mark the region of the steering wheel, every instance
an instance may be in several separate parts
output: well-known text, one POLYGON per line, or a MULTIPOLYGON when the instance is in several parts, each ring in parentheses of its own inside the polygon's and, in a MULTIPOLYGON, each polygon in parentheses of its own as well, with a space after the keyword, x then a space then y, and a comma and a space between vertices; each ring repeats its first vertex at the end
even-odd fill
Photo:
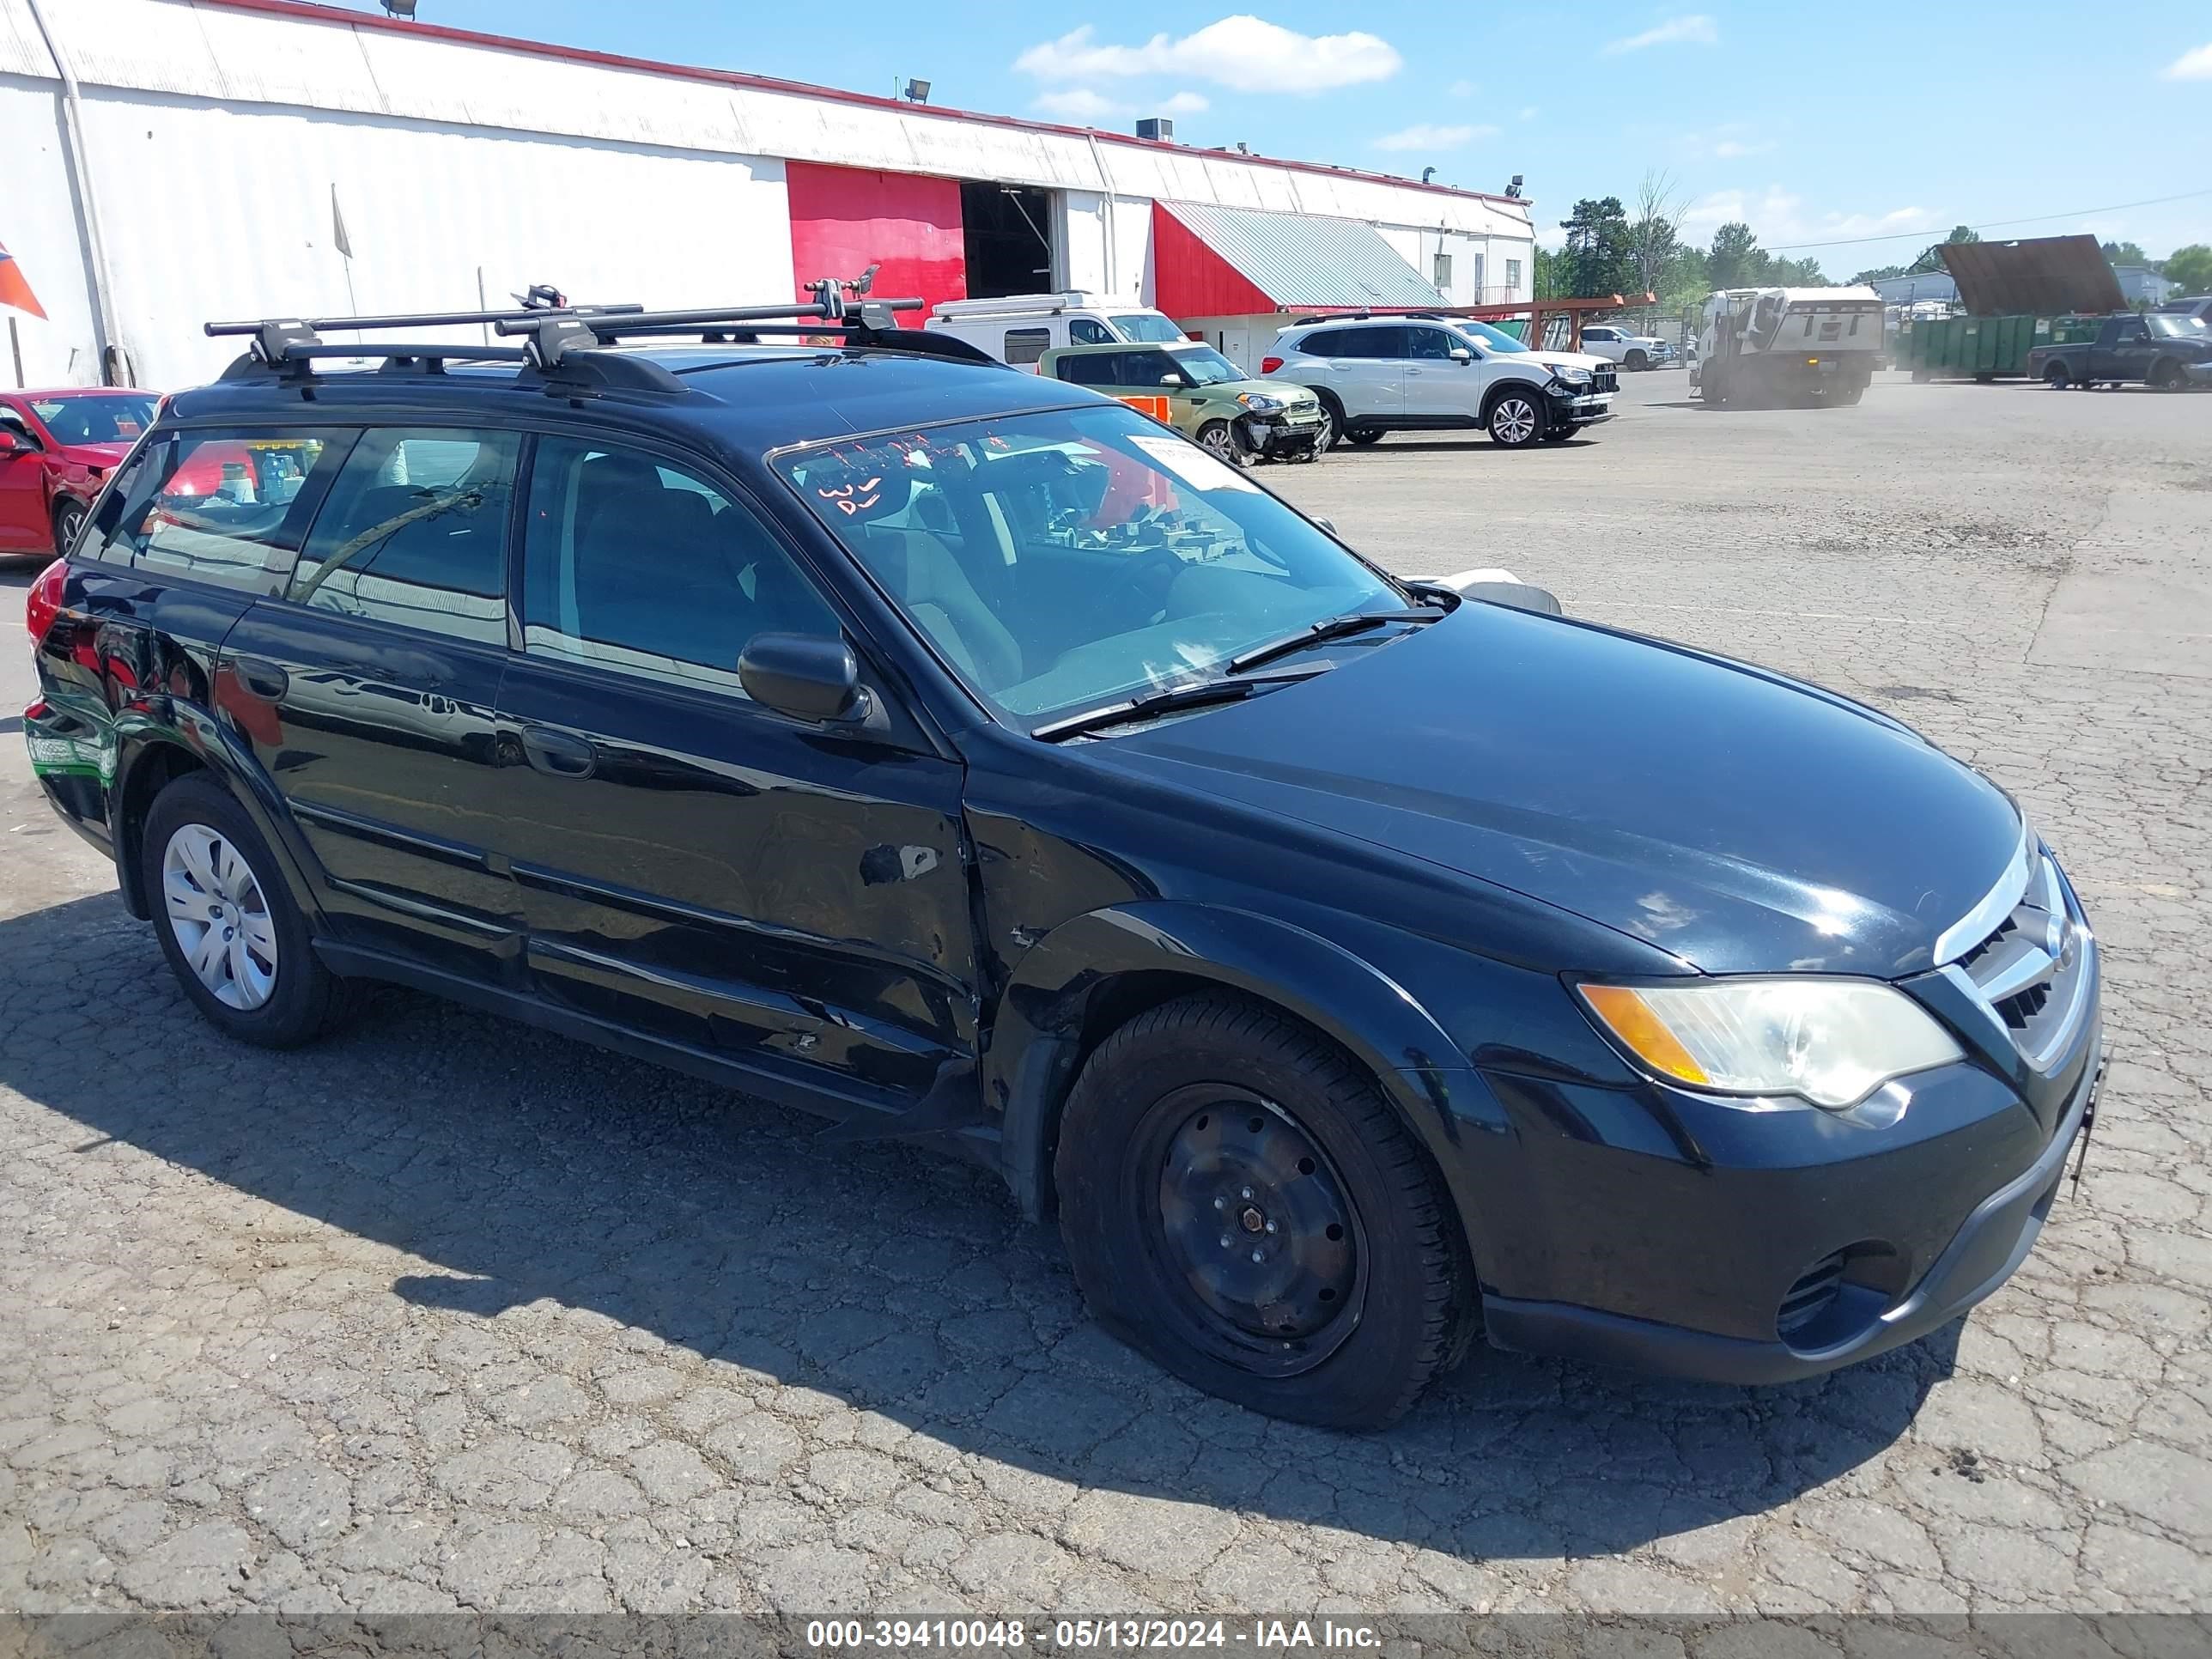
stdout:
POLYGON ((1185 562, 1175 551, 1164 547, 1154 547, 1129 554, 1122 568, 1116 573, 1108 595, 1108 605, 1117 611, 1126 603, 1147 622, 1164 609, 1170 585, 1185 567, 1185 562))

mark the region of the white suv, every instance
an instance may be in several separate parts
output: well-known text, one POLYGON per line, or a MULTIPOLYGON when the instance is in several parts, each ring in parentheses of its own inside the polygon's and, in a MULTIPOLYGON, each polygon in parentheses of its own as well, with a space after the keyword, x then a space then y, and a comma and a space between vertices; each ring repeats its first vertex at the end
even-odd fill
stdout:
POLYGON ((1618 376, 1611 363, 1575 353, 1532 350, 1509 335, 1470 319, 1419 314, 1388 317, 1334 317, 1282 329, 1261 364, 1262 375, 1310 387, 1320 400, 1331 426, 1322 448, 1340 435, 1356 445, 1370 444, 1394 430, 1487 429, 1495 442, 1510 448, 1562 441, 1610 416, 1618 376))
POLYGON ((1582 331, 1582 348, 1586 354, 1614 362, 1631 373, 1670 364, 1676 361, 1675 348, 1656 337, 1634 335, 1626 329, 1615 325, 1596 325, 1585 326, 1582 331))

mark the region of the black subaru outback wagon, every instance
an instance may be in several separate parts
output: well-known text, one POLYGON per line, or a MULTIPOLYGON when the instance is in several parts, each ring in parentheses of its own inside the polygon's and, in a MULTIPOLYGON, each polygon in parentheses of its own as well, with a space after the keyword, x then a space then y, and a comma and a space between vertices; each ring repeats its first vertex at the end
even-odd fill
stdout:
POLYGON ((2008 796, 1887 717, 1817 689, 1693 650, 1386 574, 1239 471, 1095 392, 977 362, 830 295, 802 314, 544 313, 498 319, 520 346, 390 345, 378 370, 333 373, 312 328, 266 325, 220 384, 171 398, 29 604, 41 688, 25 724, 53 805, 103 848, 192 1002, 226 1033, 276 1047, 313 1038, 366 980, 409 984, 845 1120, 845 1133, 928 1139, 1000 1170, 1030 1214, 1057 1214, 1084 1293, 1112 1330, 1195 1384, 1271 1413, 1341 1426, 1387 1422, 1474 1339, 1749 1383, 1807 1376, 1917 1337, 1995 1290, 2030 1249, 2088 1116, 2100 1058, 2098 953, 2068 880, 2008 796))

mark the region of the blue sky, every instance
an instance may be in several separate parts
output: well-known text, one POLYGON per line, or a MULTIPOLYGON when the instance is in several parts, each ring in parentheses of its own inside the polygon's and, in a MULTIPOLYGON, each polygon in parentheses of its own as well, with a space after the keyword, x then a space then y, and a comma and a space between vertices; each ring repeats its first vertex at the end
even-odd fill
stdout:
POLYGON ((934 103, 1125 129, 1139 114, 1172 113, 1183 141, 1415 174, 1432 164, 1443 180, 1495 191, 1522 173, 1547 243, 1577 197, 1632 194, 1647 167, 1666 168, 1690 204, 1686 234, 1702 242, 1725 219, 1744 218, 1772 249, 1893 235, 1815 249, 1832 276, 1905 259, 1952 223, 2027 221, 1984 234, 2027 236, 2084 230, 2139 242, 2156 258, 2212 233, 2212 10, 2186 6, 2120 15, 2088 6, 1960 0, 1917 9, 1591 4, 1575 9, 1484 8, 1408 0, 1389 7, 1275 3, 1245 12, 1124 0, 1105 8, 939 3, 910 8, 732 5, 714 0, 418 0, 421 21, 886 94, 906 76, 931 80, 934 103))

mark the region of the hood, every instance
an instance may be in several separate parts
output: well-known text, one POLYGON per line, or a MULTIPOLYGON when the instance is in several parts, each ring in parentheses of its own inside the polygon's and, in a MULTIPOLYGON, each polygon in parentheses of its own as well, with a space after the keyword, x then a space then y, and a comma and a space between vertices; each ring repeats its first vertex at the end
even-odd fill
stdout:
POLYGON ((2002 791, 1892 720, 1840 698, 1751 667, 1589 626, 1471 601, 1433 625, 1371 645, 1346 647, 1344 665, 1290 688, 1085 746, 1097 764, 1318 826, 1522 895, 1646 941, 1705 972, 1816 971, 1894 977, 1930 967, 1934 941, 1996 885, 2020 842, 2020 816, 2002 791))

